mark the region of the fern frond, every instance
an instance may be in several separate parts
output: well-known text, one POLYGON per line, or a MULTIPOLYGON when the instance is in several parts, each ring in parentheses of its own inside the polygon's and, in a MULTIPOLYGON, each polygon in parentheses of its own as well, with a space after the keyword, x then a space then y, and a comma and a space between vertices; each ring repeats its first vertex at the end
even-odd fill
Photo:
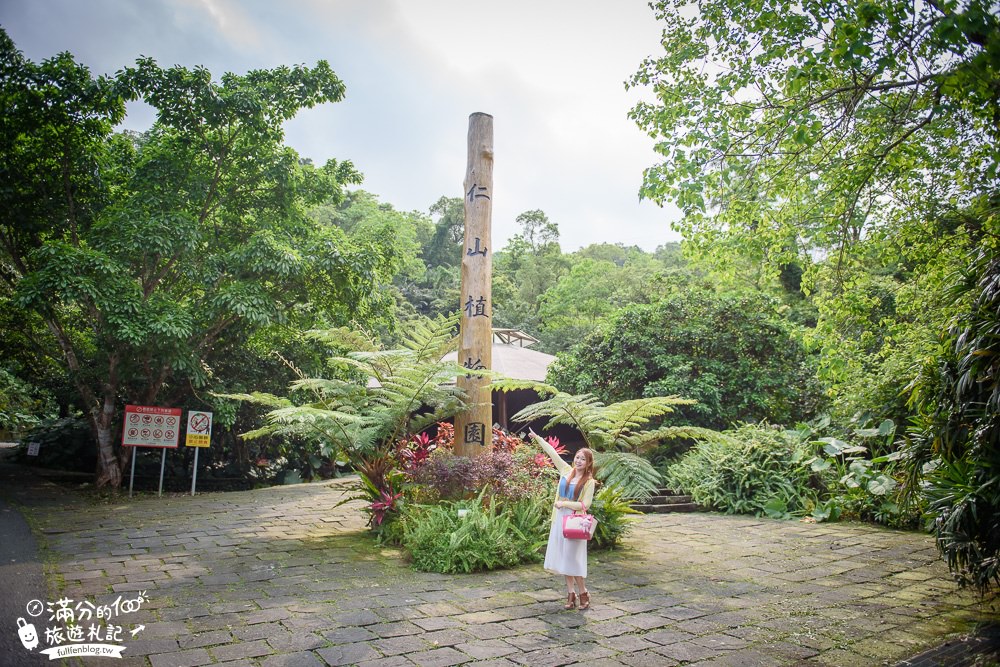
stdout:
POLYGON ((414 433, 418 433, 424 430, 430 426, 450 417, 471 407, 465 401, 463 396, 454 396, 446 400, 440 402, 434 409, 429 412, 415 415, 410 419, 409 426, 409 430, 414 433))
POLYGON ((707 428, 688 426, 670 426, 657 429, 627 435, 622 438, 621 442, 622 446, 633 452, 641 452, 649 449, 665 440, 676 439, 688 439, 696 441, 731 441, 730 437, 722 433, 707 428))
POLYGON ((408 350, 375 350, 373 351, 361 351, 351 352, 343 356, 334 358, 330 360, 331 365, 352 368, 360 371, 367 377, 373 377, 381 383, 382 378, 392 375, 399 368, 405 367, 412 362, 414 354, 408 350))
POLYGON ((552 396, 559 392, 554 386, 531 380, 525 380, 509 378, 498 375, 490 385, 490 390, 497 391, 507 392, 526 389, 533 390, 541 397, 552 396))
POLYGON ((459 320, 459 313, 455 312, 450 315, 438 315, 435 319, 422 318, 408 322, 408 334, 403 343, 404 347, 414 353, 417 361, 436 361, 453 349, 457 341, 455 333, 459 320))
POLYGON ((358 423, 362 420, 359 415, 347 412, 306 405, 308 406, 292 406, 274 410, 268 413, 268 420, 272 423, 278 424, 317 423, 321 422, 358 423))
POLYGON ((245 440, 252 440, 277 434, 282 430, 280 426, 272 424, 270 425, 266 425, 260 428, 249 431, 239 434, 239 436, 245 440))
POLYGON ((305 390, 324 397, 346 397, 353 396, 363 391, 363 387, 353 383, 337 379, 331 379, 305 377, 294 381, 289 386, 292 391, 305 390))
POLYGON ((613 442, 617 442, 624 434, 641 430, 651 420, 674 412, 674 405, 690 405, 696 401, 673 396, 666 397, 650 397, 624 401, 610 405, 605 408, 605 413, 610 424, 608 431, 608 437, 613 442))
POLYGON ((221 393, 211 392, 211 395, 221 398, 247 402, 274 408, 279 408, 291 406, 293 404, 288 399, 261 392, 245 393, 221 393))
POLYGON ((558 391, 551 399, 525 407, 511 418, 519 422, 530 422, 538 419, 549 418, 544 428, 548 429, 560 424, 570 425, 578 430, 583 436, 588 446, 593 449, 600 449, 605 447, 605 429, 607 421, 602 411, 604 405, 595 397, 589 394, 571 395, 558 391))
POLYGON ((380 349, 379 342, 360 327, 337 327, 339 328, 310 330, 305 333, 306 337, 329 346, 358 351, 374 351, 380 349))
POLYGON ((608 487, 615 490, 628 500, 643 501, 654 495, 662 482, 662 477, 649 461, 640 456, 623 452, 597 452, 594 458, 598 479, 608 487))

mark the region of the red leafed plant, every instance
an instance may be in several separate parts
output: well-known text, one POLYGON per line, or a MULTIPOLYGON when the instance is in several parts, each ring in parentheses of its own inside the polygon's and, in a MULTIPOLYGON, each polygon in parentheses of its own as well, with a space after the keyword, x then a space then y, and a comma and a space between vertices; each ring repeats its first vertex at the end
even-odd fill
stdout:
POLYGON ((407 440, 400 443, 397 450, 397 457, 404 470, 409 472, 419 467, 424 464, 431 454, 439 445, 437 438, 433 440, 425 433, 420 433, 407 440))
POLYGON ((449 449, 453 448, 455 431, 453 424, 448 422, 439 422, 437 425, 437 434, 434 441, 437 446, 449 449))
POLYGON ((396 509, 396 501, 403 496, 402 492, 392 494, 383 490, 381 493, 381 500, 372 502, 368 509, 372 516, 372 520, 377 527, 381 525, 387 513, 396 509))
POLYGON ((554 436, 547 436, 546 440, 553 448, 557 453, 561 455, 567 453, 568 450, 560 444, 558 437, 554 436))
POLYGON ((522 439, 513 434, 507 433, 498 427, 494 426, 493 429, 492 441, 494 450, 509 453, 511 453, 520 446, 524 444, 522 439))

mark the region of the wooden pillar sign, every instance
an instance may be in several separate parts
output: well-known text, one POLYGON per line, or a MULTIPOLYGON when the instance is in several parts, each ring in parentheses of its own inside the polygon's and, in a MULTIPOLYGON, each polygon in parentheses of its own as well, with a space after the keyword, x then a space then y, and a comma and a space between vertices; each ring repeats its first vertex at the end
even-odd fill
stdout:
MULTIPOLYGON (((491 294, 492 260, 491 225, 493 185, 493 116, 483 113, 475 113, 470 116, 468 135, 468 160, 464 188, 464 248, 461 266, 461 304, 459 362, 466 368, 479 370, 492 368, 492 305, 491 294)), ((470 408, 455 418, 455 454, 473 457, 492 448, 492 409, 488 378, 463 375, 457 378, 457 386, 464 389, 469 397, 470 408)))

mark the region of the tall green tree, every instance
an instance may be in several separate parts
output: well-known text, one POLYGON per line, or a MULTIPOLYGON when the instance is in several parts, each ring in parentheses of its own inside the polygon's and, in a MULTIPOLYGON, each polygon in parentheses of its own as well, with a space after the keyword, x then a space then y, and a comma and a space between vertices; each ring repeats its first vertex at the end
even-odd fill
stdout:
POLYGON ((550 221, 544 211, 532 210, 521 214, 515 219, 522 231, 513 236, 505 247, 495 255, 493 285, 494 321, 496 325, 521 329, 535 336, 541 334, 538 312, 540 296, 550 287, 556 284, 560 276, 568 270, 570 262, 560 249, 558 224, 550 221))
POLYGON ((456 268, 460 266, 463 252, 462 247, 464 240, 464 198, 446 197, 442 196, 429 208, 431 216, 437 216, 432 236, 422 249, 421 256, 428 268, 443 267, 456 268))
MULTIPOLYGON (((337 197, 311 209, 308 214, 318 221, 343 229, 352 242, 372 248, 382 260, 380 267, 381 276, 392 276, 392 284, 379 291, 371 312, 372 325, 387 341, 399 335, 396 329, 399 321, 411 318, 416 313, 426 313, 433 309, 435 293, 426 286, 428 271, 420 257, 435 232, 435 226, 427 216, 416 211, 406 212, 398 211, 389 203, 380 202, 376 195, 360 190, 354 190, 341 199, 337 197)), ((457 309, 458 297, 457 286, 454 295, 448 302, 449 310, 457 309)))
POLYGON ((0 175, 0 276, 10 291, 10 303, 42 321, 55 342, 98 442, 97 484, 120 486, 125 455, 116 445, 117 415, 123 401, 154 403, 165 385, 179 377, 198 385, 212 377, 205 359, 241 342, 256 328, 286 321, 299 303, 313 301, 346 317, 362 306, 379 280, 381 259, 368 248, 350 243, 340 229, 318 226, 305 215, 305 206, 337 196, 343 184, 360 180, 350 163, 330 162, 316 169, 283 145, 282 125, 301 109, 343 98, 344 86, 326 63, 225 75, 216 83, 205 68, 162 68, 147 58, 111 77, 94 77, 67 53, 37 64, 25 59, 5 33, 0 33, 0 98, 3 104, 0 145, 6 161, 0 175), (131 99, 141 99, 158 111, 155 127, 141 135, 113 132, 131 99))
POLYGON ((569 266, 568 272, 564 273, 540 295, 537 306, 541 341, 546 350, 553 353, 567 350, 601 325, 604 320, 623 307, 637 303, 652 303, 677 288, 676 272, 683 263, 665 262, 635 246, 630 247, 606 243, 591 245, 565 257, 569 266))
POLYGON ((616 301, 618 282, 622 271, 613 262, 584 258, 576 263, 539 297, 538 309, 541 337, 548 351, 555 352, 566 350, 594 329, 600 321, 625 304, 616 301))
POLYGON ((811 417, 819 401, 809 360, 800 342, 792 334, 792 327, 777 313, 777 302, 757 292, 738 295, 718 294, 706 288, 691 287, 651 304, 631 305, 617 312, 607 323, 557 360, 549 370, 549 382, 570 394, 591 394, 608 403, 651 397, 679 395, 694 399, 697 403, 679 408, 678 415, 694 426, 724 429, 737 422, 769 420, 775 423, 790 423, 811 417))
POLYGON ((890 234, 971 201, 976 195, 997 190, 1000 154, 1000 19, 991 1, 925 2, 853 0, 755 3, 738 0, 710 0, 693 5, 685 0, 657 0, 652 5, 663 24, 664 55, 646 60, 629 84, 651 88, 657 100, 638 104, 630 115, 656 142, 664 161, 647 169, 641 194, 656 201, 674 200, 686 214, 678 226, 696 249, 729 263, 735 254, 752 255, 775 271, 809 251, 827 252, 844 268, 856 243, 873 234, 890 234))

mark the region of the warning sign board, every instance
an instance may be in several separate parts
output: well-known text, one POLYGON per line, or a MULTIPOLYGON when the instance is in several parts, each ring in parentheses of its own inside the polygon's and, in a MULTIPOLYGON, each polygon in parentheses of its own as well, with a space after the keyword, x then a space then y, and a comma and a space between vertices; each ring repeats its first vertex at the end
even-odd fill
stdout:
POLYGON ((182 412, 181 408, 168 408, 153 406, 144 406, 126 405, 122 439, 123 446, 164 448, 178 448, 182 412))
POLYGON ((213 413, 200 411, 189 411, 187 423, 186 446, 191 447, 209 447, 213 413))

